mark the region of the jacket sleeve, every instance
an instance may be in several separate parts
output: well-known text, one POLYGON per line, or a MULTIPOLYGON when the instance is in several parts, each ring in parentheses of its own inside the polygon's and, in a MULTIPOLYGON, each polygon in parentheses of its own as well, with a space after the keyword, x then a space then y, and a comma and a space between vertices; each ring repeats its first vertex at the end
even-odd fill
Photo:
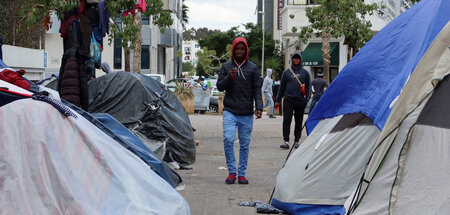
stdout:
POLYGON ((218 80, 216 86, 217 84, 217 89, 220 91, 224 91, 228 89, 230 85, 232 80, 231 77, 227 74, 230 72, 226 71, 225 66, 222 66, 219 72, 219 75, 218 80))
POLYGON ((263 94, 264 92, 267 87, 267 83, 268 84, 266 79, 264 77, 263 82, 261 90, 263 94))
POLYGON ((258 70, 256 67, 254 70, 252 79, 253 83, 253 97, 255 101, 255 108, 256 110, 260 110, 264 109, 261 107, 263 106, 262 102, 261 83, 261 78, 258 72, 258 70))
POLYGON ((276 102, 279 103, 284 95, 285 92, 287 79, 286 75, 286 71, 284 71, 282 75, 280 83, 280 87, 276 98, 276 102))

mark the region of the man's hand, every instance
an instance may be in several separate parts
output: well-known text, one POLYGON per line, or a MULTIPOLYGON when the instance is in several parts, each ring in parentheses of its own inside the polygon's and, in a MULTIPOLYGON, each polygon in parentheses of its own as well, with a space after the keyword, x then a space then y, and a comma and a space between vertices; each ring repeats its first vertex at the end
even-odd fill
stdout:
POLYGON ((262 111, 260 110, 256 110, 255 113, 256 119, 258 119, 262 117, 262 111))
POLYGON ((281 104, 277 102, 274 104, 274 108, 277 109, 280 105, 281 104))
POLYGON ((229 74, 231 78, 232 79, 236 79, 237 75, 237 71, 236 68, 232 68, 229 72, 229 74))

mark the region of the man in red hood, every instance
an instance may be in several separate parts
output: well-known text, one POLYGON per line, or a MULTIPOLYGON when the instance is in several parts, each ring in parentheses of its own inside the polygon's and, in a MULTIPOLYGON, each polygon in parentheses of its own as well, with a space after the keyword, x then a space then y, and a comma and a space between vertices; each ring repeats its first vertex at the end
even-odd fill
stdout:
POLYGON ((245 178, 247 167, 247 163, 252 130, 253 126, 253 113, 257 119, 261 118, 262 110, 261 77, 255 64, 248 60, 249 53, 247 43, 244 38, 236 38, 233 43, 232 48, 232 59, 221 67, 217 84, 218 91, 225 91, 223 121, 224 148, 227 166, 229 171, 229 175, 225 182, 229 184, 235 183, 237 173, 239 184, 248 184, 248 180, 245 178), (233 146, 236 134, 236 128, 238 131, 238 135, 240 147, 238 172, 236 170, 236 163, 233 146))

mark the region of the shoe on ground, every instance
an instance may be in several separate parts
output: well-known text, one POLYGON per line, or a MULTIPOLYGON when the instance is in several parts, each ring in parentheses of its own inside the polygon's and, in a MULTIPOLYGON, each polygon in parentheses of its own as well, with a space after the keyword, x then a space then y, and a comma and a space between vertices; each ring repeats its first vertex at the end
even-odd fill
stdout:
POLYGON ((285 149, 289 149, 289 145, 288 142, 284 142, 284 143, 280 145, 280 148, 285 149))
POLYGON ((230 173, 228 177, 226 178, 225 183, 228 184, 234 184, 236 180, 236 174, 230 173))
POLYGON ((295 147, 293 148, 298 148, 299 147, 299 143, 297 142, 295 142, 293 146, 295 147))
POLYGON ((270 115, 269 118, 276 118, 276 116, 272 115, 270 115))
POLYGON ((249 183, 247 179, 243 176, 239 176, 238 179, 238 183, 241 184, 248 184, 249 183))

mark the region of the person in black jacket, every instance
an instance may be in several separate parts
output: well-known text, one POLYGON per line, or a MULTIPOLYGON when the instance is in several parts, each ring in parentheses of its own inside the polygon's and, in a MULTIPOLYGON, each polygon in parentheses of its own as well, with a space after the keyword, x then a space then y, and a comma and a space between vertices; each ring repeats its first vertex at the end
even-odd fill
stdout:
POLYGON ((253 125, 253 113, 257 119, 261 118, 262 112, 261 78, 256 65, 248 60, 249 55, 247 41, 243 38, 236 38, 233 43, 232 48, 232 59, 221 67, 217 83, 217 87, 219 91, 225 91, 223 121, 224 149, 229 175, 225 181, 228 185, 235 183, 237 172, 238 174, 238 183, 243 184, 248 184, 248 180, 245 177, 247 166, 249 147, 253 125), (236 128, 238 133, 240 147, 238 172, 236 170, 236 163, 233 146, 236 134, 236 128), (256 107, 254 112, 254 103, 256 107))
POLYGON ((310 76, 309 72, 302 68, 301 64, 302 60, 301 54, 299 52, 295 52, 291 57, 292 63, 291 67, 283 72, 279 91, 276 100, 275 107, 278 107, 282 98, 284 97, 283 110, 283 135, 284 143, 280 145, 280 148, 289 149, 289 140, 290 130, 293 114, 295 119, 294 140, 294 147, 298 148, 301 135, 302 126, 304 111, 309 99, 310 93, 310 76))

